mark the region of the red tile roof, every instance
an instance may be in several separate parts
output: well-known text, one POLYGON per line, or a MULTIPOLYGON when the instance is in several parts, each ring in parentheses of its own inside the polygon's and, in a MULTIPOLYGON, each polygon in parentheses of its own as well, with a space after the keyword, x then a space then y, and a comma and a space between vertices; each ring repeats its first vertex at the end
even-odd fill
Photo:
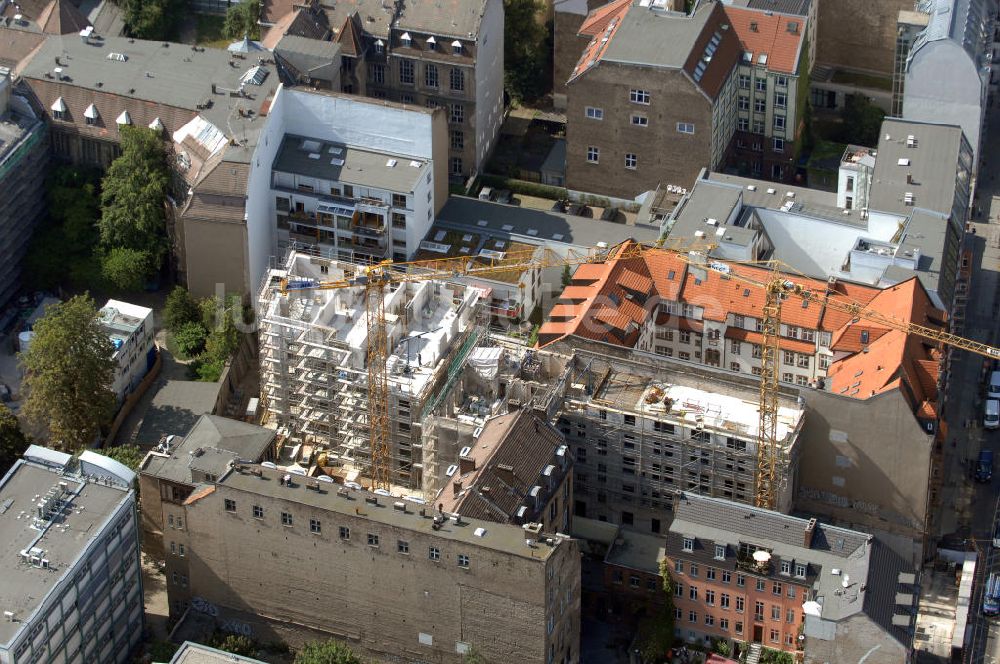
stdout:
POLYGON ((633 0, 616 0, 596 9, 587 16, 578 31, 578 35, 585 35, 594 37, 603 32, 608 26, 613 19, 620 18, 631 5, 633 0))
POLYGON ((740 44, 733 31, 727 27, 729 22, 721 3, 715 6, 689 54, 684 69, 707 95, 714 100, 718 95, 740 57, 740 44), (704 68, 702 75, 697 75, 699 64, 704 68))
POLYGON ((772 71, 793 74, 797 73, 805 26, 802 17, 742 8, 727 5, 725 11, 731 25, 740 42, 743 52, 751 53, 753 62, 757 64, 761 55, 766 55, 766 67, 772 71), (795 32, 791 32, 790 25, 794 25, 795 32))

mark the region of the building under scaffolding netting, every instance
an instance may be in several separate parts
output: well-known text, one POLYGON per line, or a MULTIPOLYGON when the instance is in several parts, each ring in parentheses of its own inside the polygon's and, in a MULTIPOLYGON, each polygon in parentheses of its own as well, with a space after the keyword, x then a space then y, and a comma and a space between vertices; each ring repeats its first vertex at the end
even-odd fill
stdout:
MULTIPOLYGON (((367 327, 364 289, 359 287, 280 292, 280 280, 335 281, 350 277, 357 265, 291 252, 281 267, 270 269, 259 294, 261 392, 267 419, 277 427, 283 444, 282 463, 287 466, 317 464, 322 472, 335 476, 341 481, 363 484, 370 461, 367 413, 367 327)), ((385 293, 385 307, 390 355, 388 362, 391 474, 391 483, 401 489, 421 489, 423 461, 420 420, 428 402, 441 391, 483 334, 479 290, 465 285, 435 281, 394 284, 385 293)))

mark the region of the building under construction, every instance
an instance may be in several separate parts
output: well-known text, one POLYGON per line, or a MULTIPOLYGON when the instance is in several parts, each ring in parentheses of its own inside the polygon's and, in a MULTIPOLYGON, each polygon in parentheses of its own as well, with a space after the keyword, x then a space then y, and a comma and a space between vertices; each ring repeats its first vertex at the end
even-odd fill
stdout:
MULTIPOLYGON (((327 472, 346 482, 365 484, 370 462, 367 405, 368 382, 366 363, 368 336, 364 288, 280 290, 281 283, 349 280, 358 266, 291 252, 281 268, 271 268, 259 293, 261 386, 263 406, 284 444, 282 459, 286 464, 316 462, 327 472)), ((479 289, 459 284, 428 281, 390 285, 384 296, 387 328, 390 435, 390 483, 404 489, 421 489, 424 462, 421 446, 421 420, 426 406, 443 390, 483 333, 479 289)))

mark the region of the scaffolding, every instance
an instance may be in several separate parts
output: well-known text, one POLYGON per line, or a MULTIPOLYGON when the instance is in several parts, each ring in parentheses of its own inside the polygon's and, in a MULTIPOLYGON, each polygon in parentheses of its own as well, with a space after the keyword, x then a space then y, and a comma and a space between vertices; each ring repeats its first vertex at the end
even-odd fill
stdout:
MULTIPOLYGON (((288 463, 304 460, 306 465, 322 457, 325 467, 341 469, 346 475, 370 477, 370 429, 368 419, 368 340, 364 289, 306 290, 282 295, 276 285, 282 281, 340 279, 353 275, 354 265, 291 251, 282 267, 271 268, 259 292, 261 397, 268 423, 278 428, 287 447, 295 451, 288 463)), ((386 361, 390 420, 389 461, 390 483, 407 489, 419 487, 423 461, 420 441, 421 419, 425 402, 447 379, 449 367, 455 365, 455 348, 470 348, 478 337, 479 291, 464 285, 438 282, 423 282, 388 285, 384 291, 389 357, 386 361)))

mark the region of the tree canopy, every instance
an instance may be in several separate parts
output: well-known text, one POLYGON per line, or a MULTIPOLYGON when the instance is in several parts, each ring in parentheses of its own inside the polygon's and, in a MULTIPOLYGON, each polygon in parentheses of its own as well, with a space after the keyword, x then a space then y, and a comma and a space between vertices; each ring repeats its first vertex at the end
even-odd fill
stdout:
POLYGON ((109 447, 101 449, 99 453, 115 460, 121 463, 134 471, 138 471, 138 468, 144 458, 144 454, 137 445, 131 444, 109 447))
POLYGON ((157 272, 167 251, 165 203, 169 192, 170 176, 164 145, 155 131, 144 127, 122 126, 121 131, 121 155, 110 166, 102 182, 101 200, 102 212, 98 225, 103 255, 103 271, 120 289, 134 286, 136 280, 145 280, 157 272), (142 269, 140 275, 129 276, 128 270, 142 269))
POLYGON ((96 305, 87 293, 50 306, 34 326, 35 335, 27 352, 21 355, 22 365, 26 371, 24 386, 27 396, 23 408, 24 415, 41 431, 48 431, 53 446, 68 450, 78 450, 90 444, 100 432, 101 427, 109 422, 115 403, 115 397, 112 391, 114 367, 112 342, 98 323, 96 305))
POLYGON ((122 7, 126 35, 136 38, 163 41, 171 40, 174 24, 179 12, 183 11, 181 3, 171 0, 121 0, 117 3, 122 7))
POLYGON ((505 21, 504 50, 504 59, 506 88, 511 97, 519 100, 532 101, 542 96, 549 88, 550 68, 548 64, 549 52, 549 30, 538 20, 542 6, 539 0, 504 0, 505 21))
POLYGON ((7 471, 26 449, 29 444, 29 440, 21 430, 18 420, 12 411, 4 404, 0 402, 0 476, 4 475, 7 471))
POLYGON ((335 640, 326 640, 328 641, 308 643, 295 655, 294 664, 364 664, 362 659, 347 646, 335 640))
POLYGON ((260 11, 260 3, 255 0, 244 0, 230 6, 227 11, 223 27, 223 33, 225 37, 234 40, 239 40, 246 37, 257 40, 260 36, 260 28, 258 23, 260 11))

